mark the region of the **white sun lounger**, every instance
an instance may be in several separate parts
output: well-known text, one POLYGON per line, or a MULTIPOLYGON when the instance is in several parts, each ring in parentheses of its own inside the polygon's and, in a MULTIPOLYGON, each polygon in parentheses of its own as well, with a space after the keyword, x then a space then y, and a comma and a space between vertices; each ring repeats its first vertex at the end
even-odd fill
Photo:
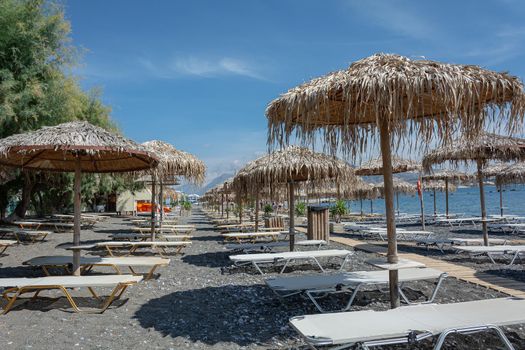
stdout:
POLYGON ((268 264, 276 265, 275 264, 284 262, 284 265, 279 273, 283 273, 290 262, 301 260, 312 261, 319 267, 321 271, 325 271, 317 259, 322 258, 338 258, 343 260, 340 266, 340 270, 342 270, 352 254, 352 252, 347 250, 319 250, 315 251, 299 251, 276 253, 247 254, 243 255, 236 255, 230 256, 230 258, 236 266, 253 265, 259 273, 264 274, 259 265, 268 264))
POLYGON ((124 256, 128 256, 131 255, 141 248, 149 248, 158 253, 163 258, 167 253, 166 248, 176 248, 176 254, 181 254, 182 249, 192 244, 191 242, 175 241, 141 241, 137 242, 115 241, 106 241, 104 242, 98 242, 91 244, 86 244, 78 246, 70 246, 66 248, 71 250, 78 249, 91 249, 98 248, 105 249, 110 256, 118 256, 115 250, 124 249, 128 249, 124 256))
POLYGON ((94 276, 54 276, 31 278, 0 278, 0 288, 4 288, 3 297, 8 303, 2 306, 3 311, 2 314, 5 314, 13 308, 15 302, 22 294, 29 293, 34 293, 32 300, 36 298, 41 291, 55 289, 62 292, 75 312, 95 312, 93 311, 83 310, 79 308, 68 290, 74 288, 87 288, 95 299, 99 299, 93 288, 98 287, 110 287, 114 289, 95 313, 103 313, 111 304, 116 299, 120 298, 128 287, 141 281, 142 276, 124 275, 98 275, 94 276))
MULTIPOLYGON (((289 247, 289 242, 259 242, 261 243, 233 244, 229 244, 225 245, 225 248, 230 251, 237 252, 251 253, 252 252, 263 252, 267 253, 272 251, 275 248, 285 247, 289 247)), ((295 242, 295 246, 299 246, 308 247, 313 246, 319 249, 323 246, 327 244, 325 240, 303 240, 295 242)))
MULTIPOLYGON (((415 244, 426 246, 427 248, 431 246, 435 246, 442 252, 444 252, 443 249, 446 245, 454 246, 453 245, 465 246, 476 245, 483 245, 484 243, 483 239, 473 238, 425 238, 421 239, 417 239, 415 244)), ((489 238, 489 244, 498 245, 503 245, 507 244, 507 239, 489 238)))
POLYGON ((466 223, 468 224, 475 225, 480 222, 481 222, 481 217, 460 217, 456 218, 437 218, 435 221, 436 224, 443 224, 448 225, 452 228, 455 224, 459 227, 464 224, 466 223))
MULTIPOLYGON (((388 285, 389 281, 389 274, 388 270, 381 270, 379 271, 361 271, 332 274, 324 274, 306 275, 286 277, 275 277, 267 279, 265 282, 279 297, 283 298, 302 293, 306 294, 320 312, 327 312, 319 303, 318 300, 330 294, 349 293, 350 295, 347 304, 339 311, 349 311, 357 293, 361 288, 372 285, 388 285)), ((404 284, 415 281, 430 280, 437 280, 436 285, 431 295, 425 303, 432 303, 440 287, 443 280, 448 274, 432 268, 412 268, 399 270, 399 292, 404 301, 408 304, 413 304, 402 291, 404 284)))
POLYGON ((525 245, 496 245, 494 246, 459 246, 454 248, 459 252, 468 253, 471 257, 481 255, 487 255, 492 263, 496 263, 494 257, 498 255, 509 255, 513 257, 508 265, 512 265, 521 255, 525 254, 525 245))
MULTIPOLYGON (((117 274, 122 274, 120 267, 127 266, 134 275, 138 275, 133 268, 140 267, 145 267, 150 268, 149 272, 146 275, 145 279, 150 279, 157 268, 161 266, 168 266, 170 262, 170 259, 158 257, 81 257, 80 262, 83 271, 88 272, 95 266, 107 266, 113 268, 117 274)), ((36 267, 41 267, 47 275, 51 275, 48 268, 63 268, 70 274, 69 267, 72 264, 72 256, 40 256, 24 262, 23 264, 36 267)))
POLYGON ((467 334, 495 330, 508 350, 515 350, 510 342, 500 327, 525 323, 525 299, 511 298, 499 298, 495 299, 446 304, 432 304, 408 306, 384 311, 371 311, 373 310, 310 315, 294 317, 290 319, 290 324, 301 336, 310 347, 315 348, 322 346, 336 346, 340 349, 355 345, 359 345, 361 349, 369 349, 376 346, 399 344, 415 344, 422 340, 438 336, 433 350, 441 349, 446 337, 452 333, 467 334))
POLYGON ((246 240, 250 241, 254 243, 260 238, 269 238, 274 241, 276 241, 281 233, 281 231, 273 231, 271 232, 256 232, 234 233, 226 233, 221 235, 227 240, 234 240, 240 243, 246 240))

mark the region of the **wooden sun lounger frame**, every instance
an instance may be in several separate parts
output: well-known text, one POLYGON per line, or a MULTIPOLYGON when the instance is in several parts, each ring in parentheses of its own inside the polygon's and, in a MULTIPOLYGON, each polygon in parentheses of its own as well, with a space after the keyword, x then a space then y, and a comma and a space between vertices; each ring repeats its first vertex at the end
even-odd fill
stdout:
MULTIPOLYGON (((117 264, 103 263, 99 263, 97 262, 92 264, 87 263, 81 264, 81 273, 88 273, 96 266, 102 266, 109 267, 113 268, 117 275, 123 275, 121 268, 117 264)), ((65 264, 47 264, 39 265, 47 276, 53 276, 48 269, 54 268, 63 269, 67 274, 71 274, 70 265, 72 264, 69 263, 65 264)), ((166 266, 166 264, 156 264, 151 267, 149 271, 145 274, 136 272, 132 266, 127 266, 131 273, 136 276, 144 276, 144 280, 148 280, 153 278, 154 273, 158 267, 162 266, 166 266)))
MULTIPOLYGON (((108 297, 104 300, 99 308, 95 310, 87 310, 79 308, 74 299, 66 287, 59 285, 33 286, 15 287, 4 290, 2 297, 8 302, 2 306, 2 315, 7 314, 13 307, 15 302, 22 294, 29 293, 34 293, 30 300, 35 300, 43 290, 53 290, 51 289, 59 290, 63 293, 74 311, 78 313, 93 313, 100 314, 107 310, 114 301, 120 299, 128 287, 138 282, 132 281, 134 282, 121 282, 117 284, 108 297)), ((94 291, 93 287, 87 287, 92 296, 97 300, 101 300, 100 296, 94 291)))
POLYGON ((168 254, 167 249, 172 247, 175 251, 175 254, 183 255, 182 249, 187 248, 189 242, 183 245, 167 246, 162 244, 162 242, 157 242, 156 244, 146 245, 137 245, 131 244, 127 245, 122 245, 118 246, 109 244, 104 244, 90 245, 85 247, 94 248, 99 248, 103 249, 112 257, 121 257, 132 256, 138 249, 143 248, 151 248, 155 252, 161 257, 166 258, 168 254), (116 252, 123 249, 127 249, 127 252, 123 254, 117 254, 116 252))

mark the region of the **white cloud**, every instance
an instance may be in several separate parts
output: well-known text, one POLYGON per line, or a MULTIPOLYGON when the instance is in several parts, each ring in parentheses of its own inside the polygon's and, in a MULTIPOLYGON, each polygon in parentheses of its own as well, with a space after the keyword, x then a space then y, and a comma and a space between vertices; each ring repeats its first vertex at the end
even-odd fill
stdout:
POLYGON ((171 67, 176 73, 187 75, 195 75, 203 77, 212 77, 222 75, 236 75, 248 77, 256 79, 264 80, 264 78, 253 65, 240 59, 228 57, 225 57, 217 59, 204 59, 196 57, 177 57, 174 61, 171 67))
POLYGON ((137 59, 138 64, 144 68, 148 73, 158 78, 169 79, 175 79, 184 76, 195 76, 209 78, 224 76, 241 76, 259 80, 268 80, 261 73, 258 68, 254 64, 242 59, 230 57, 209 58, 205 58, 194 56, 179 56, 168 62, 155 62, 148 58, 141 57, 137 59))

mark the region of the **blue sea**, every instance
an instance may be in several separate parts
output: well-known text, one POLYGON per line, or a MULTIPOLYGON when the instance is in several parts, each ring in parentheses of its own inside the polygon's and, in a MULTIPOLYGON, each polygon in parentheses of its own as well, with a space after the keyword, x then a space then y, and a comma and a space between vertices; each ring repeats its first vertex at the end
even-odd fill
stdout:
MULTIPOLYGON (((459 188, 454 192, 449 193, 449 211, 450 213, 480 216, 480 196, 478 187, 468 187, 464 188, 459 188)), ((525 216, 525 185, 512 185, 503 188, 503 200, 504 214, 509 214, 525 216)), ((495 214, 500 215, 499 193, 495 185, 485 185, 485 194, 487 215, 495 214)), ((419 197, 417 195, 399 195, 399 211, 402 213, 420 213, 420 208, 419 197)), ((424 201, 425 213, 430 215, 434 213, 433 204, 433 192, 424 192, 424 201)), ((436 207, 438 213, 445 213, 445 192, 436 192, 436 207)), ((378 199, 373 201, 373 209, 374 213, 385 213, 384 199, 378 199)), ((350 201, 348 204, 352 212, 360 212, 360 201, 350 201)), ((363 210, 366 214, 370 212, 370 200, 363 200, 363 210)), ((396 208, 396 202, 394 199, 394 205, 396 208)))

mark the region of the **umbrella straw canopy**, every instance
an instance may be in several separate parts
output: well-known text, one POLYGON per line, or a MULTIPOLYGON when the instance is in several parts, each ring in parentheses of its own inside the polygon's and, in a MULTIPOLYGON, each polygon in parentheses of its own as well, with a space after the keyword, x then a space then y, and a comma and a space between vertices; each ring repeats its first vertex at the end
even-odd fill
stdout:
POLYGON ((502 185, 511 184, 521 184, 525 183, 525 162, 518 162, 504 168, 504 171, 496 175, 496 184, 501 187, 502 185))
POLYGON ((445 212, 447 219, 449 216, 449 188, 455 183, 459 181, 465 181, 471 178, 471 175, 461 172, 453 170, 440 170, 440 171, 425 175, 421 178, 426 182, 435 181, 444 181, 445 189, 445 202, 446 200, 445 212))
MULTIPOLYGON (((7 165, 36 170, 75 172, 74 191, 74 231, 73 244, 77 247, 80 243, 80 212, 81 194, 80 189, 82 172, 123 172, 144 170, 157 164, 156 158, 149 154, 145 148, 138 144, 121 136, 85 122, 70 122, 51 127, 45 127, 41 129, 23 134, 16 134, 0 140, 0 163, 7 165)), ((80 275, 80 250, 75 249, 73 253, 73 274, 80 275)))
MULTIPOLYGON (((153 181, 151 182, 152 192, 151 219, 151 239, 154 240, 156 231, 155 215, 156 208, 155 204, 156 200, 156 183, 158 180, 160 187, 160 199, 163 195, 164 179, 171 179, 176 176, 184 176, 188 181, 200 184, 204 180, 206 168, 204 163, 189 153, 178 150, 170 144, 159 140, 153 140, 142 143, 142 145, 159 159, 159 163, 157 167, 153 169, 151 176, 153 181)), ((164 213, 161 203, 159 224, 162 225, 164 213)))
POLYGON ((205 177, 206 167, 204 163, 192 154, 178 150, 171 145, 162 141, 154 140, 145 142, 142 144, 147 150, 158 158, 159 164, 154 170, 156 176, 164 176, 168 177, 173 176, 182 176, 187 180, 198 184, 202 183, 205 177))
MULTIPOLYGON (((363 164, 359 167, 355 169, 355 173, 360 176, 381 175, 383 174, 383 162, 381 157, 374 159, 369 161, 363 164)), ((401 173, 421 170, 421 165, 414 161, 406 159, 401 158, 396 156, 392 156, 392 173, 401 173)))
POLYGON ((448 161, 456 165, 460 163, 466 163, 470 161, 475 161, 477 168, 477 175, 480 191, 480 201, 482 221, 484 245, 488 245, 488 231, 486 219, 486 214, 483 182, 485 175, 483 172, 486 163, 491 160, 510 161, 512 160, 525 159, 525 139, 513 138, 490 133, 483 133, 476 139, 468 139, 465 136, 454 141, 445 147, 439 148, 425 155, 423 162, 424 168, 429 169, 434 164, 438 164, 448 161))
POLYGON ((296 182, 329 180, 338 183, 344 183, 349 186, 356 181, 353 169, 349 164, 334 157, 312 151, 305 148, 294 146, 290 146, 284 149, 259 158, 249 163, 238 172, 234 179, 234 186, 238 188, 245 188, 247 193, 252 193, 257 194, 260 189, 265 186, 272 187, 281 184, 288 184, 289 190, 290 236, 290 249, 294 250, 294 187, 296 182))
POLYGON ((449 184, 442 180, 428 180, 424 182, 423 189, 426 191, 432 191, 433 193, 433 199, 434 215, 437 215, 436 196, 436 191, 446 192, 447 198, 447 216, 448 214, 448 195, 449 191, 455 192, 456 188, 453 184, 449 184))
MULTIPOLYGON (((426 60, 412 60, 403 56, 388 54, 377 54, 354 63, 347 68, 310 81, 292 89, 270 103, 266 111, 268 122, 268 144, 288 144, 291 135, 295 134, 301 142, 312 144, 321 136, 325 145, 334 155, 339 149, 354 156, 363 151, 370 140, 379 135, 385 185, 385 199, 388 239, 388 263, 398 262, 394 217, 391 148, 395 136, 416 136, 413 142, 428 142, 435 136, 439 139, 449 140, 457 127, 468 137, 476 136, 487 121, 495 121, 494 125, 505 126, 509 133, 522 127, 525 98, 521 81, 516 77, 483 69, 477 66, 447 64, 426 60)), ((391 307, 399 306, 398 271, 393 269, 390 273, 391 307)))

